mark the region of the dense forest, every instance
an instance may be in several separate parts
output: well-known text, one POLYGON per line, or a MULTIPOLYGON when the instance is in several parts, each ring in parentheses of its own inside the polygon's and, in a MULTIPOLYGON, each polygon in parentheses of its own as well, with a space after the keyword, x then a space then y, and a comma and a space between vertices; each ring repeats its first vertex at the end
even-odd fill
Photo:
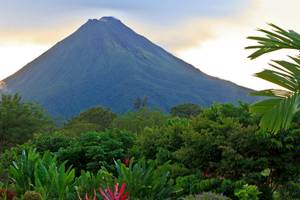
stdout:
POLYGON ((71 119, 61 127, 56 127, 50 118, 46 116, 41 108, 34 104, 23 102, 19 96, 3 95, 0 103, 1 153, 0 164, 1 196, 11 200, 15 196, 26 199, 93 199, 95 194, 100 200, 105 193, 108 199, 126 199, 126 191, 131 199, 268 199, 295 199, 300 198, 300 186, 298 182, 300 174, 299 144, 300 138, 300 126, 298 122, 300 115, 295 117, 290 129, 279 134, 269 134, 258 127, 261 115, 249 113, 249 104, 241 103, 237 106, 230 104, 215 104, 208 108, 203 108, 194 104, 186 104, 175 106, 169 114, 147 108, 146 105, 136 107, 135 111, 122 115, 118 115, 103 107, 90 108, 71 119), (117 198, 109 198, 110 190, 116 190, 123 185, 121 196, 117 198))

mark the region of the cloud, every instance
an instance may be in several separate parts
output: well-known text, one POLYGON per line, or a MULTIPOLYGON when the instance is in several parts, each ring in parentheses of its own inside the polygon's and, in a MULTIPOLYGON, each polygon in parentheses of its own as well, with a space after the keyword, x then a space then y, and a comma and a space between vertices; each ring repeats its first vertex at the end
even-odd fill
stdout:
POLYGON ((300 5, 298 0, 275 1, 271 0, 252 0, 247 9, 239 16, 231 18, 225 18, 213 21, 214 26, 213 27, 208 23, 202 23, 203 29, 212 31, 211 37, 194 37, 194 47, 180 48, 175 51, 178 56, 186 60, 208 74, 232 81, 244 86, 256 89, 261 89, 275 87, 275 86, 252 76, 253 74, 260 71, 265 68, 268 68, 268 62, 272 59, 287 59, 286 55, 294 55, 298 53, 294 51, 282 51, 263 56, 256 60, 251 61, 246 57, 252 52, 244 50, 244 47, 256 42, 245 39, 247 36, 260 34, 254 30, 259 27, 268 28, 266 24, 267 22, 271 22, 277 24, 282 27, 288 29, 293 29, 299 32, 300 28, 300 21, 296 16, 297 10, 300 10, 300 5))
POLYGON ((113 15, 127 21, 135 21, 142 25, 146 24, 150 27, 155 27, 159 24, 168 28, 175 25, 184 23, 196 17, 221 17, 229 15, 236 12, 246 5, 247 0, 190 0, 173 2, 175 0, 145 0, 141 1, 135 0, 128 0, 124 1, 114 0, 56 0, 46 1, 28 0, 24 1, 14 0, 0 0, 0 17, 4 20, 0 20, 0 33, 2 38, 7 36, 12 37, 17 33, 26 35, 31 34, 31 38, 37 38, 36 41, 41 41, 39 34, 50 36, 58 30, 63 33, 66 30, 72 31, 71 28, 75 29, 75 23, 78 26, 85 22, 88 18, 99 18, 105 15, 113 15), (51 32, 46 35, 46 31, 51 32))

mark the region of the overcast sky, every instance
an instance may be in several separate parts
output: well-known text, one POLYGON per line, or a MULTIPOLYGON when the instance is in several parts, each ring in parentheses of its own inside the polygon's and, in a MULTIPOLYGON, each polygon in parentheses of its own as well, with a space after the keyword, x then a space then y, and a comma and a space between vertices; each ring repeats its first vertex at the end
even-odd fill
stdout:
POLYGON ((5 78, 22 67, 59 41, 73 32, 90 18, 100 18, 104 16, 114 16, 118 18, 137 32, 147 37, 154 42, 208 74, 232 81, 240 85, 256 89, 271 87, 272 86, 253 77, 252 74, 266 68, 269 58, 285 58, 287 53, 295 54, 298 52, 285 52, 263 57, 255 61, 250 61, 246 58, 250 52, 243 49, 246 45, 253 43, 246 40, 246 36, 256 34, 255 29, 259 27, 266 27, 266 22, 271 22, 288 29, 293 29, 300 33, 300 22, 299 18, 300 0, 173 0, 41 0, 0 0, 0 79, 5 78))

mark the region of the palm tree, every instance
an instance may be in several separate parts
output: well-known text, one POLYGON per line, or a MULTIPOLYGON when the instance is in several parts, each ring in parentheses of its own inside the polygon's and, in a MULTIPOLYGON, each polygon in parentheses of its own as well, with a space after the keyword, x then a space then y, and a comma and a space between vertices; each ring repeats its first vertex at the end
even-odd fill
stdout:
MULTIPOLYGON (((290 60, 289 61, 279 60, 272 60, 271 69, 266 69, 254 75, 258 77, 281 87, 283 89, 270 89, 254 92, 251 95, 269 97, 254 104, 250 108, 251 112, 262 114, 260 125, 263 130, 272 132, 273 133, 277 133, 282 130, 286 130, 290 127, 293 117, 300 109, 300 57, 295 57, 289 56, 290 60)), ((253 46, 246 47, 246 49, 255 49, 256 51, 248 57, 254 59, 264 54, 283 49, 291 49, 300 50, 300 35, 293 31, 287 31, 273 24, 269 24, 273 29, 270 31, 262 29, 258 29, 258 31, 263 33, 264 37, 259 37, 253 36, 247 38, 255 41, 259 44, 253 46)))

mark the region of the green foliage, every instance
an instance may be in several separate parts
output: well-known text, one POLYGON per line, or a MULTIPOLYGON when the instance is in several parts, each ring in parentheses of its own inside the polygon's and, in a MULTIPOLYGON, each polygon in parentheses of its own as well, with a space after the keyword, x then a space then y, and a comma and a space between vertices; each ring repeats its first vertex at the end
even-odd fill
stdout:
POLYGON ((300 49, 300 35, 294 31, 290 30, 291 31, 287 31, 273 24, 269 24, 273 29, 273 31, 270 31, 262 29, 258 29, 258 31, 266 35, 265 37, 261 37, 251 36, 247 38, 258 42, 259 45, 246 47, 246 49, 257 49, 257 51, 250 55, 249 58, 254 59, 262 55, 267 53, 285 48, 286 49, 300 49))
POLYGON ((35 133, 51 126, 49 119, 45 116, 41 108, 34 104, 28 103, 24 103, 21 98, 18 94, 13 95, 9 95, 1 94, 0 107, 0 153, 6 148, 17 144, 21 144, 32 138, 34 133, 35 133))
POLYGON ((82 171, 80 176, 76 178, 75 187, 77 192, 79 196, 84 196, 88 191, 88 194, 93 194, 95 189, 100 188, 98 187, 104 188, 108 186, 112 187, 114 183, 114 179, 113 175, 103 168, 104 169, 101 169, 95 174, 88 171, 87 172, 83 171, 82 171))
MULTIPOLYGON (((295 199, 299 198, 300 161, 299 156, 300 127, 299 123, 300 115, 296 115, 292 124, 292 129, 277 135, 267 134, 258 127, 260 117, 249 112, 249 105, 240 103, 237 107, 230 104, 215 104, 209 108, 203 108, 200 114, 191 118, 181 117, 170 118, 162 113, 142 109, 132 114, 130 120, 126 121, 123 130, 110 128, 100 132, 86 132, 79 135, 73 135, 62 130, 49 134, 37 134, 29 143, 6 150, 0 157, 0 170, 1 180, 10 188, 15 188, 19 198, 27 191, 36 191, 45 199, 76 199, 77 194, 83 198, 86 192, 93 196, 95 188, 112 188, 117 183, 126 183, 126 189, 130 194, 130 199, 180 199, 180 197, 198 194, 206 195, 213 199, 218 197, 219 193, 235 200, 239 198, 258 198, 267 200, 276 199, 295 199), (154 116, 152 122, 147 122, 147 116, 154 116), (125 129, 131 129, 137 131, 133 134, 125 129), (137 158, 137 162, 133 162, 133 157, 137 158), (9 178, 6 174, 9 167, 9 178), (114 160, 123 160, 124 164, 119 161, 114 160)), ((205 198, 198 195, 189 198, 205 198)), ((97 198, 102 199, 98 191, 97 198)))
POLYGON ((16 159, 10 167, 9 172, 10 176, 14 181, 16 185, 17 192, 20 194, 24 194, 26 191, 30 191, 35 181, 34 173, 36 164, 40 158, 40 156, 35 150, 31 150, 27 151, 23 150, 21 155, 16 159))
POLYGON ((167 121, 168 117, 163 113, 159 111, 152 111, 147 108, 143 108, 135 112, 131 112, 119 117, 115 119, 112 125, 114 128, 127 130, 136 133, 140 133, 144 128, 149 127, 158 127, 163 125, 167 121))
POLYGON ((172 108, 171 109, 171 115, 174 116, 185 118, 189 118, 194 117, 200 114, 202 110, 201 106, 194 104, 180 104, 182 105, 178 105, 172 108))
MULTIPOLYGON (((263 129, 272 132, 277 133, 282 130, 287 130, 290 126, 294 116, 300 109, 300 95, 299 91, 300 85, 299 86, 300 78, 300 59, 296 57, 290 57, 291 61, 275 60, 270 65, 273 69, 266 69, 256 74, 256 76, 271 83, 275 84, 281 87, 283 89, 272 89, 264 90, 252 93, 252 95, 269 97, 255 104, 251 107, 251 111, 257 113, 262 114, 262 117, 260 125, 263 129)), ((252 59, 256 58, 264 54, 282 49, 293 49, 298 51, 300 48, 300 35, 293 31, 287 31, 277 26, 271 24, 269 25, 274 29, 271 31, 260 29, 258 30, 266 35, 263 37, 250 37, 248 38, 256 41, 260 44, 256 46, 245 47, 248 49, 257 49, 254 53, 249 56, 252 59)))
POLYGON ((117 116, 116 114, 112 112, 108 109, 100 107, 93 107, 81 113, 77 116, 73 118, 65 125, 64 130, 66 132, 72 135, 77 135, 84 132, 91 131, 103 131, 111 126, 111 125, 113 121, 117 116))
POLYGON ((282 200, 280 199, 289 200, 300 199, 300 186, 299 181, 289 181, 284 185, 279 188, 278 189, 274 194, 273 197, 274 200, 282 200))
POLYGON ((127 167, 123 164, 119 162, 115 163, 118 174, 117 182, 123 183, 124 182, 126 183, 126 187, 132 199, 147 199, 151 200, 153 199, 162 200, 170 199, 175 192, 175 187, 173 186, 173 182, 170 176, 169 166, 167 163, 161 166, 157 166, 155 162, 150 160, 146 161, 143 159, 135 163, 131 162, 129 166, 127 167))
POLYGON ((194 174, 191 175, 183 176, 181 176, 177 177, 176 182, 176 184, 177 188, 181 188, 183 194, 192 194, 197 193, 199 192, 197 186, 200 181, 203 180, 203 177, 198 176, 194 174))
POLYGON ((236 192, 235 190, 235 194, 239 199, 240 200, 250 200, 248 199, 255 200, 259 200, 259 195, 262 193, 258 190, 257 186, 245 184, 242 188, 237 190, 236 192))
POLYGON ((245 182, 241 181, 233 181, 226 179, 222 179, 214 178, 206 179, 203 177, 200 178, 194 175, 188 175, 190 176, 178 177, 176 180, 176 186, 179 188, 183 189, 183 194, 196 194, 205 192, 209 192, 221 193, 229 197, 234 197, 234 191, 237 189, 241 188, 245 182))
POLYGON ((184 200, 229 200, 231 199, 221 194, 218 194, 210 192, 205 192, 207 193, 203 193, 199 195, 193 196, 189 196, 182 199, 184 200))
MULTIPOLYGON (((190 174, 182 173, 175 176, 184 176, 202 173, 203 180, 199 180, 199 184, 194 184, 192 188, 195 188, 194 193, 209 191, 224 192, 232 198, 234 189, 238 188, 240 183, 246 184, 257 185, 262 194, 265 199, 270 199, 273 193, 279 186, 284 185, 291 180, 298 180, 300 176, 300 162, 297 147, 300 136, 297 123, 294 124, 295 129, 285 134, 277 135, 270 135, 262 134, 258 127, 259 118, 250 114, 245 106, 233 107, 235 106, 224 105, 215 105, 208 109, 204 109, 202 113, 193 119, 173 119, 163 126, 155 128, 148 128, 139 134, 134 148, 134 152, 138 152, 140 157, 144 156, 149 159, 157 159, 158 163, 162 163, 170 160, 172 164, 181 164, 183 169, 189 169, 190 174), (224 184, 218 177, 225 179, 224 184), (205 184, 209 184, 205 189, 205 184)), ((190 192, 190 187, 187 185, 184 189, 185 193, 190 192)))
POLYGON ((4 153, 0 154, 0 181, 2 181, 4 183, 9 183, 9 174, 8 169, 9 171, 10 166, 19 156, 22 152, 24 150, 28 151, 32 148, 31 146, 27 144, 22 144, 24 145, 18 145, 9 149, 5 150, 4 153))
POLYGON ((25 193, 23 197, 24 200, 43 200, 43 199, 40 193, 33 191, 29 191, 25 192, 25 193))
POLYGON ((77 174, 79 174, 81 170, 89 170, 93 172, 97 172, 103 166, 109 169, 113 170, 113 159, 123 159, 129 157, 129 151, 133 144, 136 135, 126 131, 122 131, 115 129, 113 130, 108 130, 104 132, 92 132, 81 134, 81 136, 74 139, 70 146, 60 149, 57 154, 60 161, 67 161, 67 166, 73 166, 76 170, 77 174))
POLYGON ((74 195, 74 187, 73 187, 75 175, 75 171, 70 168, 66 169, 64 164, 58 164, 55 157, 53 157, 48 151, 42 156, 34 150, 25 151, 25 149, 22 153, 9 169, 10 175, 15 184, 16 190, 19 195, 23 194, 27 191, 33 190, 38 192, 42 195, 43 199, 54 199, 63 200, 68 199, 74 195))
POLYGON ((66 148, 72 145, 73 141, 74 143, 76 139, 73 137, 67 136, 61 133, 55 133, 46 135, 44 134, 40 135, 32 140, 31 143, 37 150, 37 151, 42 152, 50 151, 51 152, 58 152, 60 148, 66 148))

